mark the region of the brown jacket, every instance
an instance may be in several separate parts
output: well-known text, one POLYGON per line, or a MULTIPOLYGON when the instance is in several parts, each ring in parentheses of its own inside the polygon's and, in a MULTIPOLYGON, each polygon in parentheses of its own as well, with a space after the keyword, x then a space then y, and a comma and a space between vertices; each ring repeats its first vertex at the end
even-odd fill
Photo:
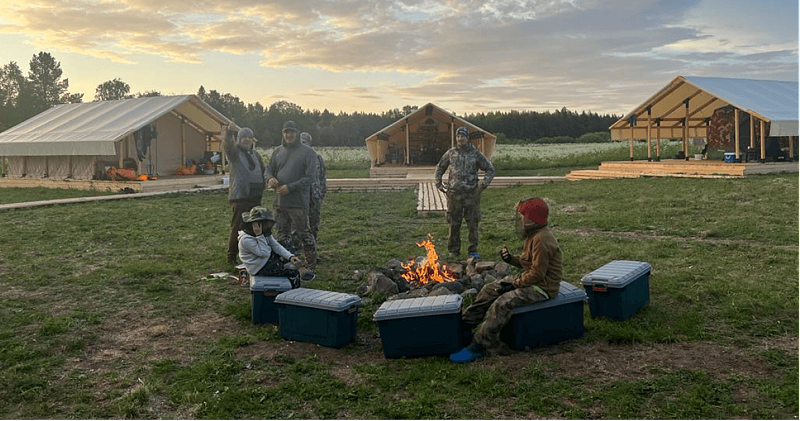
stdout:
POLYGON ((514 256, 511 263, 525 270, 514 282, 514 287, 521 288, 532 285, 537 285, 549 294, 550 298, 557 297, 562 277, 562 252, 556 239, 547 227, 543 227, 532 232, 525 239, 522 254, 518 257, 514 256))

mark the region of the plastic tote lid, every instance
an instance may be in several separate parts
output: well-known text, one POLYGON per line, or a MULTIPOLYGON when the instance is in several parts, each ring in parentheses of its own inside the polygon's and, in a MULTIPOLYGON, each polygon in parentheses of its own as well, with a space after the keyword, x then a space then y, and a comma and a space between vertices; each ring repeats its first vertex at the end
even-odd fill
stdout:
POLYGON ((557 296, 550 299, 525 306, 518 307, 512 310, 512 315, 526 312, 536 310, 557 306, 574 302, 587 300, 588 296, 584 290, 562 280, 559 287, 559 292, 557 296))
POLYGON ((286 304, 335 311, 343 311, 361 305, 361 299, 357 295, 328 291, 303 288, 296 288, 277 295, 274 302, 280 304, 286 304))
POLYGON ((461 310, 462 299, 461 295, 453 294, 439 296, 402 299, 384 302, 374 314, 373 321, 379 321, 410 317, 416 317, 457 313, 461 310))
POLYGON ((250 276, 250 291, 274 291, 283 292, 293 289, 289 279, 284 277, 258 276, 250 276))
POLYGON ((584 276, 581 281, 583 285, 605 285, 609 287, 621 288, 645 274, 651 271, 651 265, 646 262, 623 260, 615 260, 607 264, 584 276))

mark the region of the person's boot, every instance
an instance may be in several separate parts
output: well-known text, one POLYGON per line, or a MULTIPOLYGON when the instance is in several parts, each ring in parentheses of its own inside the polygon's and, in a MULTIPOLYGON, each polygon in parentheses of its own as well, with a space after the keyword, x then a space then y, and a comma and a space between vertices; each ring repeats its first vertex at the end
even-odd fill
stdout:
POLYGON ((469 363, 477 360, 485 356, 486 351, 482 346, 474 342, 469 345, 460 351, 456 353, 450 355, 451 362, 456 363, 469 363))

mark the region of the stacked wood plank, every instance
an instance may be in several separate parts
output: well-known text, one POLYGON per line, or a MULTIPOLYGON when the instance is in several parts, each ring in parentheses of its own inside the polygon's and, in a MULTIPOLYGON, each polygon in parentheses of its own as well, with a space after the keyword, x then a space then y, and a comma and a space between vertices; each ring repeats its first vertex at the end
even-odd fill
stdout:
POLYGON ((597 170, 577 170, 571 172, 565 177, 570 180, 614 178, 635 178, 643 176, 695 177, 700 178, 718 178, 743 177, 748 166, 755 164, 737 163, 727 163, 720 161, 694 160, 663 160, 658 162, 640 161, 621 161, 603 162, 597 170))

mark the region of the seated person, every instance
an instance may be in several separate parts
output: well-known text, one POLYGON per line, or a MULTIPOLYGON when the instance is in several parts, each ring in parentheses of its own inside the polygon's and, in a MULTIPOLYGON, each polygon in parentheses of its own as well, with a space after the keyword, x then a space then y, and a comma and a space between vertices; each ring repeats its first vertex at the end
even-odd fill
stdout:
POLYGON ((461 317, 463 333, 468 337, 474 327, 484 321, 475 334, 472 343, 462 350, 449 356, 453 363, 469 363, 482 357, 487 353, 503 353, 504 345, 500 340, 501 331, 511 318, 513 309, 549 299, 558 295, 562 274, 562 252, 556 239, 547 227, 547 220, 549 209, 545 201, 540 198, 528 198, 516 204, 517 235, 524 240, 522 253, 518 257, 511 254, 506 246, 502 247, 500 253, 502 260, 525 271, 516 278, 508 277, 485 285, 471 305, 462 311, 461 317))
POLYGON ((299 285, 300 276, 297 268, 301 263, 300 259, 288 251, 279 243, 275 240, 271 233, 275 220, 269 210, 260 206, 252 208, 249 212, 242 213, 242 219, 245 224, 244 229, 238 232, 238 240, 239 256, 251 276, 276 276, 289 278, 294 289, 299 285))

